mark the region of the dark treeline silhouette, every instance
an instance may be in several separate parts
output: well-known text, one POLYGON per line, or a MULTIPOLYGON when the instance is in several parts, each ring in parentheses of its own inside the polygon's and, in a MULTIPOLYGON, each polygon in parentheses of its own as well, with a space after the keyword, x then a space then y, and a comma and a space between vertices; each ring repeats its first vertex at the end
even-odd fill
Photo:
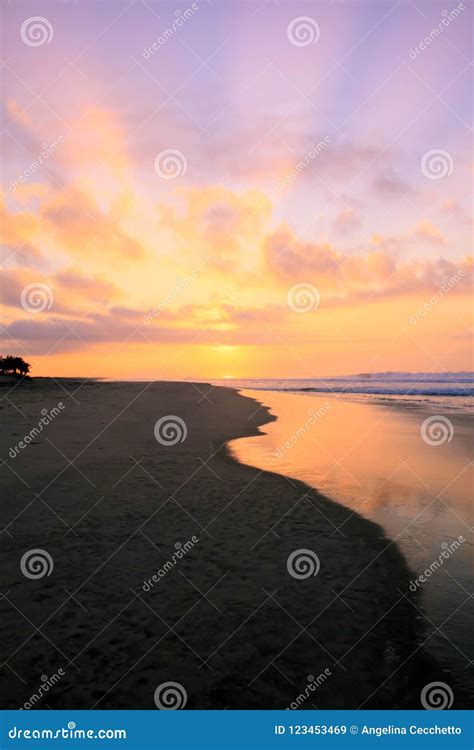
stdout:
POLYGON ((31 365, 20 357, 8 355, 4 357, 0 357, 0 375, 17 375, 24 376, 28 374, 30 370, 31 365))

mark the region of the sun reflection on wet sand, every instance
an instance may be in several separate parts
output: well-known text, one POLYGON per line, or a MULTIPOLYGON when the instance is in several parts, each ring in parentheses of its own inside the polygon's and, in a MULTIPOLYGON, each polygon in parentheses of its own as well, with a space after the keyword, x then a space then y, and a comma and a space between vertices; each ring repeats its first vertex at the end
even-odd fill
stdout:
MULTIPOLYGON (((264 426, 264 435, 236 440, 231 443, 231 450, 240 461, 300 479, 376 521, 381 522, 380 515, 389 511, 401 519, 409 520, 422 511, 428 514, 431 522, 435 521, 443 501, 456 506, 456 512, 467 523, 472 474, 469 470, 469 416, 457 413, 448 416, 454 427, 453 440, 439 445, 428 445, 423 441, 420 430, 427 413, 423 410, 400 407, 392 402, 389 406, 356 402, 328 396, 319 397, 275 392, 244 391, 244 395, 250 395, 270 407, 277 420, 264 426)), ((444 520, 438 531, 441 539, 448 532, 444 520)), ((461 525, 458 520, 453 531, 461 525)))
MULTIPOLYGON (((469 415, 459 411, 444 411, 442 416, 452 425, 454 435, 437 445, 428 444, 421 435, 424 420, 440 412, 393 403, 363 402, 319 394, 315 396, 271 391, 241 391, 270 408, 277 420, 264 425, 261 435, 235 440, 230 443, 231 452, 241 462, 303 481, 335 500, 346 505, 382 526, 387 536, 398 544, 413 572, 413 579, 421 573, 436 559, 446 543, 462 537, 465 541, 452 557, 423 586, 423 602, 426 614, 433 625, 433 632, 427 646, 455 671, 462 682, 466 681, 466 662, 471 649, 469 634, 468 593, 471 587, 471 565, 472 538, 469 529, 473 483, 473 466, 470 453, 472 445, 472 422, 469 415)), ((334 534, 344 534, 344 529, 335 529, 334 534)))

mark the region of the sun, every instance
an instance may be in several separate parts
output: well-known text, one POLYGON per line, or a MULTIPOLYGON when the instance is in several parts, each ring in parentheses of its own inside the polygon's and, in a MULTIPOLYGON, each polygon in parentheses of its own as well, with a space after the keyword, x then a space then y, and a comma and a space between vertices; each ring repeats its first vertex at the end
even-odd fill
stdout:
POLYGON ((223 344, 222 345, 218 345, 213 347, 214 351, 218 352, 222 354, 231 354, 237 351, 239 347, 235 345, 223 344))

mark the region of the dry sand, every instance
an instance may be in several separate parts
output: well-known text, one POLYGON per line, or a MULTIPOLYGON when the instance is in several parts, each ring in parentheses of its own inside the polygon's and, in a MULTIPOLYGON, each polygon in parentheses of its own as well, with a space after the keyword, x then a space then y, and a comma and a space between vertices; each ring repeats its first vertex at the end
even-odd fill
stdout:
POLYGON ((417 647, 422 639, 422 622, 399 590, 407 591, 410 574, 395 545, 388 546, 381 528, 296 481, 235 463, 225 446, 227 440, 254 433, 272 417, 255 401, 229 389, 186 383, 86 383, 70 398, 80 382, 36 379, 9 390, 2 388, 1 475, 3 490, 0 521, 2 569, 0 609, 1 708, 19 708, 38 690, 43 676, 66 672, 36 707, 67 709, 155 708, 154 691, 162 682, 179 682, 187 691, 187 708, 286 708, 306 691, 309 675, 330 674, 301 704, 301 708, 420 708, 419 691, 431 679, 442 679, 442 673, 417 647), (175 446, 163 446, 153 437, 156 420, 168 414, 179 416, 187 425, 187 439, 175 446), (23 553, 35 548, 45 549, 55 561, 52 574, 35 580, 24 577, 19 567, 23 553), (305 548, 317 553, 321 565, 318 575, 299 580, 288 574, 287 559, 293 551, 305 548), (60 402, 66 406, 33 442, 11 459, 8 452, 40 421, 42 408, 50 410, 60 402), (141 587, 193 536, 200 539, 148 592, 141 587), (344 522, 344 537, 332 532, 344 522))

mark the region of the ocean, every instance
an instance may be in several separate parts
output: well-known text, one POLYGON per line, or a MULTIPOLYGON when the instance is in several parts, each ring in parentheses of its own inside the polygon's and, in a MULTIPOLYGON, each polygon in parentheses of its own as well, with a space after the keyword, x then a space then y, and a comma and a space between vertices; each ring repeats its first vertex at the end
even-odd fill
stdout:
POLYGON ((473 405, 474 387, 474 372, 415 373, 399 372, 379 372, 377 373, 364 373, 348 376, 307 379, 228 379, 211 382, 216 384, 245 389, 279 391, 312 394, 330 394, 344 396, 354 399, 385 401, 404 401, 416 405, 438 406, 449 409, 471 410, 473 405))

